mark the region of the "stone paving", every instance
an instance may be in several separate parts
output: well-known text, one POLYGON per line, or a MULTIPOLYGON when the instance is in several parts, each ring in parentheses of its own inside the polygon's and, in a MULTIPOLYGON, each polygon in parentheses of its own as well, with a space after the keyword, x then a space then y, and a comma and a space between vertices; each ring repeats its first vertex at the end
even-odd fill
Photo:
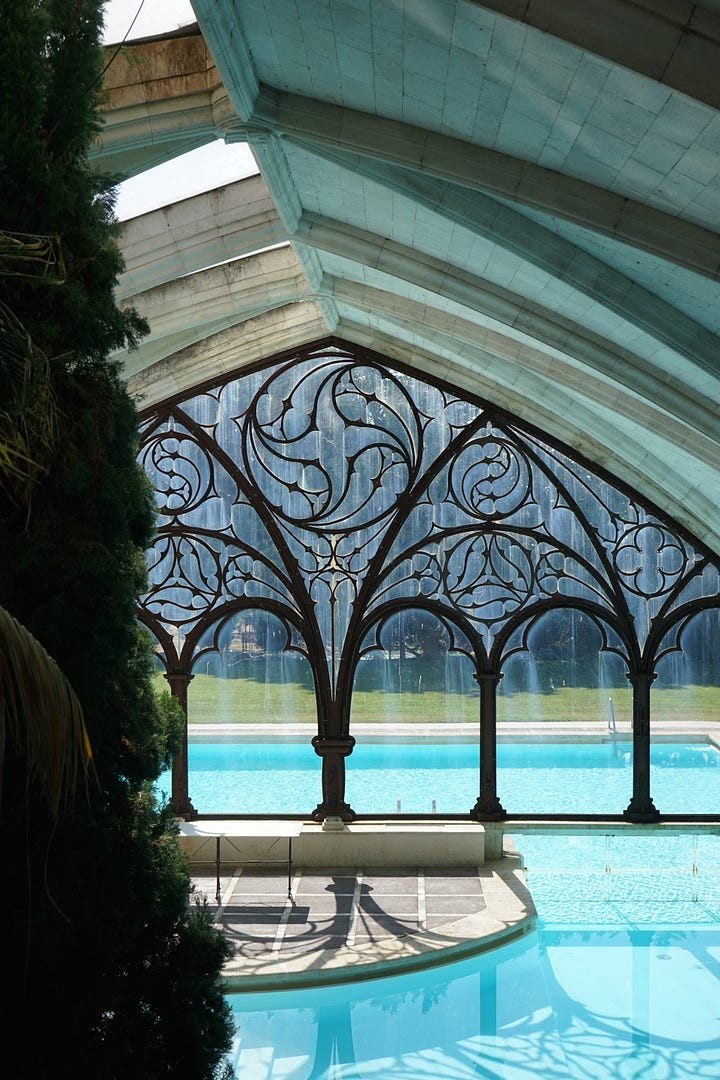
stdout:
POLYGON ((216 878, 195 877, 195 885, 216 910, 216 919, 234 948, 225 971, 230 987, 266 988, 370 976, 460 958, 529 931, 534 926, 535 912, 517 857, 510 855, 477 868, 413 869, 372 868, 307 870, 295 869, 289 897, 287 874, 270 868, 239 866, 221 877, 220 904, 215 903, 216 878))

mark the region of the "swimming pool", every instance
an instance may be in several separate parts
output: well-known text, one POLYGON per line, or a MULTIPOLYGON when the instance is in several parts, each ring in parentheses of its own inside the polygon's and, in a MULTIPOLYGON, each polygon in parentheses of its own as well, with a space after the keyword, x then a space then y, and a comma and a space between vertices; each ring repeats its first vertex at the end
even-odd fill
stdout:
POLYGON ((538 911, 537 931, 500 949, 458 963, 354 985, 230 996, 238 1032, 233 1057, 238 1080, 468 1080, 483 1077, 495 1080, 693 1080, 720 1077, 720 837, 661 837, 649 844, 600 836, 522 836, 515 839, 528 865, 527 876, 538 911), (693 901, 691 876, 699 845, 706 879, 693 901), (608 843, 616 879, 607 893, 608 843))
MULTIPOLYGON (((578 742, 500 742, 497 751, 499 799, 509 813, 620 814, 628 805, 632 792, 632 758, 630 742, 609 740, 578 742)), ((386 743, 366 741, 358 745, 346 764, 346 799, 357 813, 378 815, 467 813, 478 796, 479 752, 476 742, 423 741, 386 743)), ((321 762, 306 742, 189 742, 189 794, 197 812, 212 814, 309 814, 321 799, 321 762)), ((710 742, 654 742, 651 747, 651 792, 656 807, 665 814, 720 813, 720 751, 710 742)), ((159 789, 169 794, 170 777, 168 772, 160 778, 159 789)))

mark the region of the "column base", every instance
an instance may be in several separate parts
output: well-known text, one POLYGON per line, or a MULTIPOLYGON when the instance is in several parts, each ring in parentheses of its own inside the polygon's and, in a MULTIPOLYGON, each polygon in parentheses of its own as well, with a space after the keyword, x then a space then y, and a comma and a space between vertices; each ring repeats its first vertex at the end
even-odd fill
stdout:
POLYGON ((661 815, 654 805, 651 798, 641 805, 635 803, 633 799, 623 813, 623 818, 628 821, 634 823, 649 823, 658 821, 661 815))
POLYGON ((489 805, 483 804, 479 799, 471 810, 470 815, 471 819, 478 821, 502 821, 507 817, 507 813, 496 797, 489 805))
POLYGON ((349 804, 343 803, 338 807, 328 808, 323 803, 319 803, 311 815, 312 820, 316 822, 324 822, 328 820, 337 820, 341 822, 350 822, 354 820, 356 816, 349 804))

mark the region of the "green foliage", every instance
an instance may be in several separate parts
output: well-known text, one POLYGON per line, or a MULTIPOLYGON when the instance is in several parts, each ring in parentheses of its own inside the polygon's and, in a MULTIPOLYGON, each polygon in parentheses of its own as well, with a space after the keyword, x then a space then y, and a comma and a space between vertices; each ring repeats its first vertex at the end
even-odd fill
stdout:
MULTIPOLYGON (((62 248, 67 279, 57 286, 30 277, 0 279, 3 301, 48 360, 54 412, 54 452, 34 481, 30 508, 0 494, 0 603, 36 637, 68 677, 81 703, 100 783, 79 788, 56 822, 26 766, 24 744, 8 747, 0 819, 0 858, 6 878, 3 973, 12 993, 3 1014, 5 1045, 16 1047, 4 1069, 6 1077, 117 1080, 122 1077, 219 1080, 232 1033, 221 974, 228 948, 204 907, 189 903, 190 877, 171 812, 156 803, 151 786, 178 740, 178 710, 154 693, 152 646, 136 620, 136 597, 145 585, 145 550, 154 532, 154 515, 149 484, 136 462, 138 417, 110 353, 135 341, 145 328, 135 312, 118 309, 112 294, 120 266, 107 179, 95 175, 85 156, 97 130, 97 100, 104 57, 97 43, 101 6, 98 0, 0 0, 0 230, 57 236, 62 248)), ((12 370, 0 366, 0 415, 18 406, 12 370)))
POLYGON ((165 768, 170 766, 172 758, 180 751, 186 725, 186 717, 177 700, 166 690, 162 690, 157 696, 158 720, 156 743, 160 767, 165 768))
POLYGON ((98 39, 102 5, 92 0, 39 0, 30 4, 0 0, 0 230, 59 236, 64 256, 67 283, 61 288, 49 288, 41 282, 5 279, 2 299, 20 317, 33 340, 52 358, 71 354, 77 363, 105 359, 108 351, 137 341, 147 327, 134 310, 121 311, 114 302, 113 289, 123 263, 117 245, 110 177, 97 174, 85 157, 99 130, 97 100, 104 58, 98 39))

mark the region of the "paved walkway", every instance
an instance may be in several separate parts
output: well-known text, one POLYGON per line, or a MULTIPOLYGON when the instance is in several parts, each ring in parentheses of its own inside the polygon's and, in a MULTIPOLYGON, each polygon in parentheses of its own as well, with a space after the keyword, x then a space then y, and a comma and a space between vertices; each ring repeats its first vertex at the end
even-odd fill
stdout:
POLYGON ((292 898, 288 898, 288 877, 281 870, 241 865, 221 877, 221 904, 215 904, 216 877, 194 877, 194 883, 216 910, 216 920, 233 946, 233 955, 225 970, 230 988, 265 989, 353 979, 407 970, 462 957, 502 943, 534 928, 535 912, 517 857, 512 854, 478 868, 397 870, 389 869, 295 870, 292 881, 292 898))

